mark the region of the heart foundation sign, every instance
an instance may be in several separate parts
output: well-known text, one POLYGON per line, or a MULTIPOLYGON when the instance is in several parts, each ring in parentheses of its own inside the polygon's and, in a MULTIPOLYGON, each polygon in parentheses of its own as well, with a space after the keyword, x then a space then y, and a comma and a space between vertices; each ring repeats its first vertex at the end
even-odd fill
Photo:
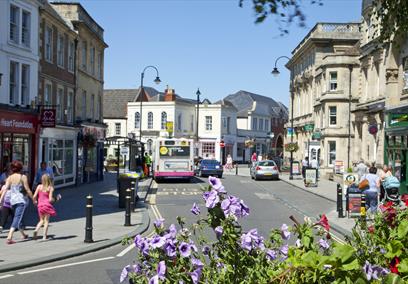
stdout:
POLYGON ((45 109, 41 110, 41 116, 40 120, 41 124, 41 127, 45 128, 46 127, 55 127, 56 121, 56 110, 54 109, 45 109))

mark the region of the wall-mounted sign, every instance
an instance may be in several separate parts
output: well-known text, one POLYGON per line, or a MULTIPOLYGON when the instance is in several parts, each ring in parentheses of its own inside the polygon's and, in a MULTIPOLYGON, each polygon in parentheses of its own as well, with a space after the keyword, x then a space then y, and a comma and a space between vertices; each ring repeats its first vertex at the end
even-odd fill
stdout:
POLYGON ((305 125, 304 126, 304 131, 309 131, 310 132, 314 130, 314 124, 307 124, 305 125))
POLYGON ((4 110, 0 110, 0 132, 4 132, 33 134, 37 131, 38 120, 38 116, 36 115, 14 112, 4 110))
POLYGON ((322 136, 322 133, 319 131, 317 131, 313 133, 312 136, 312 140, 320 140, 322 136))
POLYGON ((392 113, 390 114, 389 115, 389 127, 395 127, 408 126, 408 114, 398 114, 392 113))
POLYGON ((41 127, 45 128, 50 127, 55 127, 56 123, 56 110, 54 109, 42 109, 40 115, 40 119, 41 127))

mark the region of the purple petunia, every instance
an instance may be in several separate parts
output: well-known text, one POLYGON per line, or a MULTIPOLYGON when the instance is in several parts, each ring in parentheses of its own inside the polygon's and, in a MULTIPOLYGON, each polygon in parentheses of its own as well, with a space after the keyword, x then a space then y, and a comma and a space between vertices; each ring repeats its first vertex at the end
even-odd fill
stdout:
POLYGON ((283 245, 280 249, 280 253, 284 255, 285 256, 287 256, 289 249, 288 245, 287 244, 283 245))
POLYGON ((208 255, 210 252, 210 247, 209 246, 205 246, 202 248, 202 252, 204 255, 208 255))
POLYGON ((200 213, 200 210, 196 203, 193 203, 193 206, 190 211, 194 214, 197 215, 201 214, 200 213))
POLYGON ((128 274, 130 269, 130 265, 128 265, 124 267, 121 273, 120 278, 120 283, 121 283, 126 279, 128 278, 128 274))
POLYGON ((271 259, 271 261, 276 259, 277 257, 277 252, 274 250, 269 249, 267 250, 266 251, 266 256, 270 261, 271 259))
POLYGON ((214 230, 216 234, 216 237, 219 238, 222 236, 223 232, 223 227, 219 226, 217 226, 214 230))
POLYGON ((160 279, 163 280, 165 279, 166 268, 165 261, 160 261, 157 268, 157 274, 160 279))
POLYGON ((191 248, 190 244, 183 242, 182 242, 179 247, 179 249, 181 256, 185 258, 190 256, 191 254, 191 248))
POLYGON ((163 246, 165 243, 165 238, 163 237, 161 237, 157 235, 153 237, 150 242, 150 246, 153 248, 159 248, 163 247, 163 246))
POLYGON ((330 246, 326 240, 322 239, 320 239, 319 242, 320 247, 325 250, 327 250, 330 246))
POLYGON ((249 215, 249 209, 243 202, 243 201, 233 196, 229 196, 221 202, 221 207, 224 212, 224 215, 228 217, 229 216, 236 218, 244 217, 249 215))
POLYGON ((193 265, 194 266, 200 268, 204 267, 204 265, 201 261, 200 259, 197 259, 193 257, 191 260, 191 261, 193 265))
POLYGON ((195 284, 199 283, 199 281, 201 277, 201 272, 202 272, 200 268, 197 268, 197 269, 190 273, 191 279, 192 277, 192 282, 195 284))
POLYGON ((159 277, 160 276, 156 275, 154 276, 151 278, 150 278, 148 283, 151 284, 159 284, 159 277))
POLYGON ((219 193, 226 193, 225 189, 220 180, 220 179, 217 178, 212 176, 209 176, 208 180, 211 187, 219 193))
POLYGON ((168 239, 165 244, 164 246, 164 250, 165 250, 167 256, 172 257, 176 256, 177 250, 176 251, 176 246, 173 241, 174 240, 168 239))
POLYGON ((281 229, 280 227, 281 233, 281 235, 284 240, 289 240, 291 235, 291 234, 288 229, 288 226, 286 224, 282 224, 281 229))
POLYGON ((363 265, 363 270, 366 275, 367 280, 369 281, 372 279, 377 280, 381 277, 386 275, 390 273, 390 271, 389 270, 379 266, 375 265, 374 266, 372 265, 366 260, 364 267, 363 265))
POLYGON ((161 227, 163 224, 165 220, 162 218, 160 219, 158 219, 154 221, 154 226, 157 228, 161 227))
POLYGON ((213 190, 212 190, 208 192, 205 192, 203 195, 203 197, 206 203, 206 207, 209 208, 214 208, 220 200, 217 191, 213 190))
POLYGON ((259 249, 263 250, 265 249, 263 241, 263 237, 258 235, 257 229, 252 229, 246 234, 242 234, 241 239, 241 247, 246 250, 250 251, 253 249, 259 249))

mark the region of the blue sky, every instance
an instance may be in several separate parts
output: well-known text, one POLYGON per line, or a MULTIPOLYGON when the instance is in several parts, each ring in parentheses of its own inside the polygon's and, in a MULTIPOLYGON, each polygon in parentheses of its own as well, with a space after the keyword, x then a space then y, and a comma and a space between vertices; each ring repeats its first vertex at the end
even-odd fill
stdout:
POLYGON ((291 52, 317 22, 338 22, 359 21, 361 12, 361 0, 323 0, 324 6, 311 5, 309 0, 302 0, 307 17, 307 27, 302 29, 293 24, 290 29, 290 34, 284 37, 279 36, 276 20, 272 18, 261 24, 255 24, 250 0, 246 0, 243 8, 238 7, 238 0, 83 0, 79 0, 89 13, 105 29, 105 40, 109 46, 105 53, 105 88, 137 88, 140 84, 140 74, 146 65, 155 65, 159 70, 162 84, 154 85, 155 72, 152 68, 145 72, 144 86, 152 86, 162 92, 168 85, 183 97, 195 98, 196 89, 199 87, 203 97, 214 101, 240 90, 244 90, 271 97, 288 105, 288 97, 289 73, 284 66, 286 59, 279 60, 278 64, 281 74, 277 79, 270 74, 276 58, 282 55, 290 56, 291 52))

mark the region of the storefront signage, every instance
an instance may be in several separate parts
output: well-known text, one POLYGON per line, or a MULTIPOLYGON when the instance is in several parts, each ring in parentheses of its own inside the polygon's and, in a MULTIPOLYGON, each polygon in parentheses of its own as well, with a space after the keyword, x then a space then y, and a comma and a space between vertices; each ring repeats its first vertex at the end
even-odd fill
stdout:
POLYGON ((1 110, 0 113, 0 132, 4 132, 32 134, 36 133, 38 124, 38 119, 36 115, 26 114, 27 113, 12 112, 1 110))
POLYGON ((314 129, 314 124, 306 124, 304 127, 304 131, 313 131, 314 129))
POLYGON ((56 110, 54 109, 43 109, 41 110, 40 119, 41 127, 45 128, 48 127, 55 127, 56 123, 56 110))
POLYGON ((389 127, 395 127, 408 126, 408 114, 398 114, 392 113, 390 114, 389 115, 389 127))

